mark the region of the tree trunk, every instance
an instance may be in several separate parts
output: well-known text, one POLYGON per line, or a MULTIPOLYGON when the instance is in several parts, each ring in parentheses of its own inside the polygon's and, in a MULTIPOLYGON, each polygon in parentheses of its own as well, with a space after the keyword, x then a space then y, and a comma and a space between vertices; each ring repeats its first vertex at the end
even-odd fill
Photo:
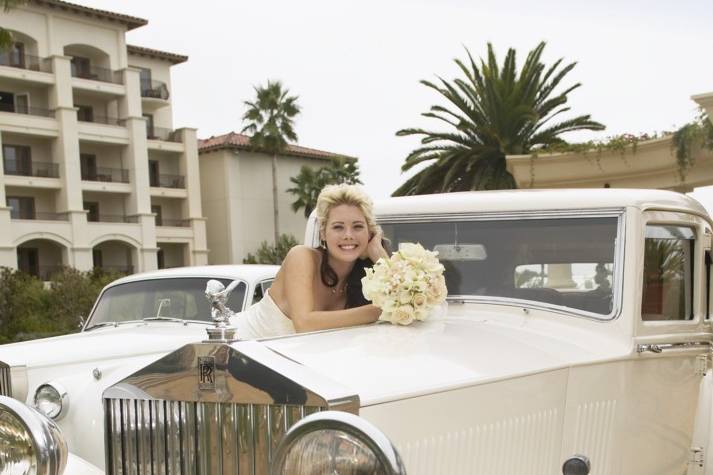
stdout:
POLYGON ((279 233, 279 219, 278 202, 277 179, 277 155, 278 154, 274 153, 272 159, 272 185, 273 199, 274 221, 274 243, 276 247, 279 240, 280 231, 279 233))

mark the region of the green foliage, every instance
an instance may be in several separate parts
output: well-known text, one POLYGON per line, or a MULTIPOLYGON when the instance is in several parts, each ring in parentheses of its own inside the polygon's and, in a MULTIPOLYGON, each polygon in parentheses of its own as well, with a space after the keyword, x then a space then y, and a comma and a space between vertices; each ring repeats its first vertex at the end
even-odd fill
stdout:
POLYGON ((71 333, 78 330, 79 316, 87 317, 99 293, 104 286, 121 275, 113 273, 107 273, 97 269, 87 272, 81 272, 67 267, 52 276, 52 280, 47 287, 42 281, 23 272, 2 267, 0 271, 0 344, 71 333))
POLYGON ((695 152, 703 148, 713 151, 713 125, 706 113, 701 111, 698 117, 693 121, 681 127, 673 134, 672 145, 675 151, 676 158, 679 166, 679 172, 683 180, 687 171, 695 162, 695 152))
POLYGON ((408 155, 401 170, 406 171, 421 163, 432 162, 393 192, 394 196, 470 190, 513 188, 517 185, 506 167, 506 155, 529 153, 534 148, 562 142, 560 134, 578 130, 603 130, 605 126, 592 120, 589 115, 582 115, 555 123, 550 123, 555 117, 570 110, 566 105, 569 93, 581 86, 577 83, 555 93, 561 82, 577 63, 571 63, 561 68, 563 58, 548 67, 540 61, 545 45, 543 41, 529 53, 522 68, 518 70, 515 49, 509 49, 503 63, 499 64, 491 44, 488 44, 488 57, 477 64, 467 49, 468 63, 455 59, 463 77, 448 81, 438 76, 438 82, 420 81, 426 86, 436 91, 448 102, 447 106, 435 105, 422 116, 445 123, 448 131, 432 131, 416 128, 403 129, 397 132, 397 136, 421 136, 421 146, 408 155))
MULTIPOLYGON (((14 42, 14 39, 10 31, 0 27, 0 51, 5 51, 11 48, 14 42)), ((0 0, 0 3, 2 6, 3 13, 7 14, 10 10, 14 8, 18 5, 26 3, 26 0, 0 0)))
POLYGON ((299 174, 295 177, 291 177, 290 180, 295 186, 286 190, 286 191, 295 195, 297 199, 291 205, 293 211, 297 212, 303 208, 305 217, 308 217, 316 205, 318 196, 321 191, 326 185, 335 184, 361 184, 359 167, 356 159, 348 157, 335 157, 330 160, 330 165, 316 169, 306 166, 302 167, 299 174))
POLYGON ((243 264, 275 264, 280 265, 283 261, 290 249, 298 244, 297 240, 292 235, 282 234, 275 245, 268 244, 267 241, 263 241, 260 246, 255 255, 248 253, 247 257, 243 259, 243 264))
POLYGON ((300 108, 297 104, 298 96, 289 96, 289 90, 284 88, 280 81, 268 81, 266 87, 254 87, 256 95, 255 101, 244 101, 247 109, 243 116, 243 121, 247 123, 242 132, 251 134, 250 144, 255 148, 274 154, 278 154, 286 148, 288 139, 293 142, 297 140, 293 122, 294 117, 300 113, 300 108))

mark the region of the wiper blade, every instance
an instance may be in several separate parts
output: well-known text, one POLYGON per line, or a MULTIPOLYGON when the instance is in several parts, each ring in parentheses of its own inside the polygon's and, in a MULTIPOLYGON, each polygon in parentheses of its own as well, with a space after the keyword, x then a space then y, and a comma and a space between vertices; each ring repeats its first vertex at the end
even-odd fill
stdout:
POLYGON ((143 321, 167 321, 184 323, 186 321, 183 319, 174 317, 156 316, 154 317, 147 317, 143 318, 143 321))

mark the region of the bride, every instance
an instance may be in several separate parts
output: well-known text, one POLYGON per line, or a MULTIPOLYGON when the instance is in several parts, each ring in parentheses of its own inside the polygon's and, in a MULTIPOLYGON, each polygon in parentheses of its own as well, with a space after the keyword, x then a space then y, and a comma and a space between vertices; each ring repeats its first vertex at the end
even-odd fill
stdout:
POLYGON ((323 189, 317 200, 316 213, 320 228, 320 249, 315 249, 302 245, 295 246, 288 253, 272 285, 261 301, 231 318, 231 322, 237 329, 237 337, 244 340, 357 325, 375 322, 382 312, 362 296, 361 279, 364 275, 364 268, 370 266, 380 258, 389 256, 382 244, 383 233, 375 221, 372 202, 360 188, 353 185, 330 185, 323 189))

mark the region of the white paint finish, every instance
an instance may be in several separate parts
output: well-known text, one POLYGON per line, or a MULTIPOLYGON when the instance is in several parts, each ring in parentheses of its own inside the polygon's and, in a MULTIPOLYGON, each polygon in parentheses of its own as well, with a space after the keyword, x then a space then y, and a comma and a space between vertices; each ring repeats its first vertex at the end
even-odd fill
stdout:
POLYGON ((397 401, 361 408, 360 415, 376 425, 393 441, 403 458, 409 475, 424 475, 437 473, 505 475, 517 473, 548 474, 558 473, 567 380, 567 370, 560 370, 540 374, 397 401))

